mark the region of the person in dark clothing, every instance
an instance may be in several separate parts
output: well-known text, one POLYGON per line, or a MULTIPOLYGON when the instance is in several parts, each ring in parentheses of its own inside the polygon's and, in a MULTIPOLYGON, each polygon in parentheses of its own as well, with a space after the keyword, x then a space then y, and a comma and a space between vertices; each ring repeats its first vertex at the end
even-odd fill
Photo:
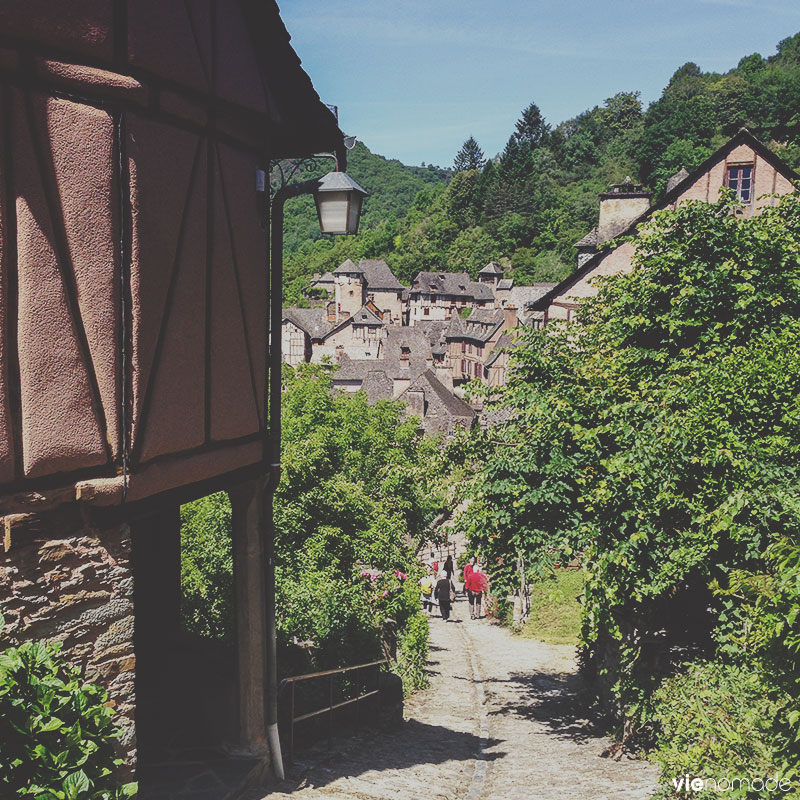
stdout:
POLYGON ((451 580, 447 576, 443 569, 439 574, 439 579, 434 590, 434 596, 438 603, 442 619, 449 622, 453 594, 456 592, 451 580))
POLYGON ((452 576, 454 572, 454 566, 452 556, 448 554, 448 555, 443 566, 445 572, 448 580, 452 580, 452 576))

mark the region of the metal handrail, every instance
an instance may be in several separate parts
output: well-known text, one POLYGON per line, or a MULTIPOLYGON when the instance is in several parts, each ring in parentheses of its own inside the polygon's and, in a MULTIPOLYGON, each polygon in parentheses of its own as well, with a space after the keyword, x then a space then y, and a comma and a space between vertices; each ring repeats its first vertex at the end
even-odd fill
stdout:
POLYGON ((373 696, 377 697, 378 707, 380 711, 380 686, 376 689, 360 694, 361 686, 359 679, 356 697, 334 703, 333 692, 333 676, 356 672, 356 675, 360 670, 389 664, 389 659, 385 658, 380 660, 352 666, 288 677, 282 680, 279 687, 279 694, 289 688, 288 742, 287 753, 288 763, 293 763, 294 747, 294 729, 296 723, 327 713, 328 717, 328 746, 330 747, 333 734, 333 712, 337 709, 356 703, 356 719, 358 725, 358 710, 360 701, 373 696), (328 705, 318 710, 295 716, 295 685, 300 682, 323 677, 328 677, 328 705))

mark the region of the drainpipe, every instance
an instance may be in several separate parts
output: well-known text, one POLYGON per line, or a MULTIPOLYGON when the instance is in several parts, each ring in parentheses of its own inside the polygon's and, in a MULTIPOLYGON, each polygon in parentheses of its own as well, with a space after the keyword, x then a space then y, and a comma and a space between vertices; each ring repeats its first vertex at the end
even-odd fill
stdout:
MULTIPOLYGON (((320 182, 316 179, 285 186, 278 190, 271 204, 271 255, 269 276, 270 308, 268 381, 269 401, 267 456, 269 465, 262 492, 262 519, 260 539, 265 588, 265 615, 266 667, 265 716, 267 727, 267 737, 276 778, 281 781, 285 778, 278 728, 278 700, 274 541, 275 535, 273 500, 280 478, 281 400, 282 389, 281 372, 282 283, 284 204, 288 199, 306 194, 314 194, 320 182)), ((259 176, 259 186, 265 182, 266 177, 259 176)))

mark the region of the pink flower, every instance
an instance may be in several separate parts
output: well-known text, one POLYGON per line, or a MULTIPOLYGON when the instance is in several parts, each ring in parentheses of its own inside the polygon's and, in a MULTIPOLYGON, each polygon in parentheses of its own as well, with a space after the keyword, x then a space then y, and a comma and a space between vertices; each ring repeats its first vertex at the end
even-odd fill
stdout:
POLYGON ((373 574, 370 574, 370 578, 371 582, 375 582, 377 579, 377 575, 373 574))
POLYGON ((388 595, 388 590, 384 590, 382 593, 381 597, 384 598, 386 598, 388 595))

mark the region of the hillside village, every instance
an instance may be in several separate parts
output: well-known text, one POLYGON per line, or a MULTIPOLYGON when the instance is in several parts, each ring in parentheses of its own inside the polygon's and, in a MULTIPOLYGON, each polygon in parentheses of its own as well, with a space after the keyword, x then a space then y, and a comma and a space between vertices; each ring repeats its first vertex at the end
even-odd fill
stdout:
POLYGON ((480 408, 463 400, 463 386, 473 380, 491 388, 506 385, 509 348, 517 327, 542 327, 555 320, 571 320, 581 299, 596 293, 595 277, 631 270, 634 247, 628 239, 653 212, 690 200, 715 202, 725 186, 743 203, 740 213, 746 216, 775 201, 774 196, 792 192, 793 171, 744 127, 690 174, 684 167, 670 178, 663 198, 653 205, 651 193, 627 178, 599 196, 599 225, 575 243, 576 271, 559 283, 516 284, 497 263, 489 262, 473 281, 466 272, 418 272, 410 287, 402 285, 384 260, 346 260, 331 273, 315 276, 308 293, 314 305, 309 308, 291 307, 283 310, 283 360, 293 367, 302 362, 322 363, 324 359, 339 366, 333 376, 333 387, 346 392, 365 391, 370 401, 394 398, 403 400, 427 433, 450 433, 455 426, 471 426, 480 408))

